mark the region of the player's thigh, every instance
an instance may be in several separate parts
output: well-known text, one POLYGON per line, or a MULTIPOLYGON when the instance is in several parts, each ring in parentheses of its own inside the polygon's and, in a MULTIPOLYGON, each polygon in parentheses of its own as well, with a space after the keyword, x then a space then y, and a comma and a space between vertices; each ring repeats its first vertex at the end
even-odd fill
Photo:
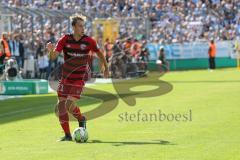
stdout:
POLYGON ((61 103, 65 103, 67 106, 67 102, 69 104, 75 104, 76 102, 79 98, 71 96, 66 97, 62 97, 58 96, 58 104, 61 103))
POLYGON ((67 97, 62 97, 58 96, 58 103, 63 102, 67 100, 67 97))

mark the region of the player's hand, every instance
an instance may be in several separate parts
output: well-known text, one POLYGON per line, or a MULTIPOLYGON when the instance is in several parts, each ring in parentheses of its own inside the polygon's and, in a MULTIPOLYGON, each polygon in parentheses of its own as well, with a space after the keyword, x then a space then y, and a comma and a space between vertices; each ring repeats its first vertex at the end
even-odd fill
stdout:
POLYGON ((50 42, 48 43, 47 43, 46 47, 48 51, 48 52, 52 52, 54 49, 54 45, 50 42))
POLYGON ((103 75, 104 73, 104 78, 109 78, 109 71, 107 66, 104 70, 103 75))

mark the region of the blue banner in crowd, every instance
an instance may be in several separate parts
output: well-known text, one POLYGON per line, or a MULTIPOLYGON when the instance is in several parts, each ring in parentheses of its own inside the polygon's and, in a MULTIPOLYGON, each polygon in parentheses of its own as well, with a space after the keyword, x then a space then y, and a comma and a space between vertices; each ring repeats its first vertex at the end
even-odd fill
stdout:
MULTIPOLYGON (((149 43, 147 46, 148 49, 150 53, 150 59, 152 60, 156 60, 160 49, 160 47, 164 47, 165 53, 167 59, 184 59, 203 58, 208 58, 208 54, 209 44, 208 42, 194 42, 192 43, 185 43, 179 44, 181 43, 176 43, 169 45, 165 45, 149 43)), ((220 42, 216 42, 216 46, 217 50, 216 57, 232 57, 232 55, 234 52, 234 48, 233 44, 235 44, 231 41, 218 41, 220 42)))

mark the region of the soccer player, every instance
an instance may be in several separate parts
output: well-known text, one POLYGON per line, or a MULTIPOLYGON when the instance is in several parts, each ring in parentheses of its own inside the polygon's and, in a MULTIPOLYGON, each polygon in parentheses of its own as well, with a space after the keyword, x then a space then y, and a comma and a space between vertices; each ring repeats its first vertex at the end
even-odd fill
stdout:
POLYGON ((105 78, 108 78, 109 74, 108 66, 104 56, 94 39, 84 34, 84 23, 85 17, 79 15, 75 15, 71 17, 71 22, 73 33, 65 35, 59 39, 56 46, 49 42, 46 47, 49 53, 50 60, 56 59, 59 54, 63 51, 64 55, 64 63, 62 67, 61 77, 59 81, 59 84, 57 92, 58 94, 58 102, 56 108, 58 112, 59 119, 62 129, 64 130, 65 136, 60 139, 60 141, 71 141, 72 139, 70 131, 69 122, 69 118, 68 113, 70 113, 77 119, 79 123, 79 127, 83 127, 86 128, 86 118, 81 114, 80 109, 76 106, 76 102, 80 97, 82 91, 89 74, 89 70, 92 57, 92 52, 95 52, 100 59, 100 60, 104 65, 103 73, 105 78))

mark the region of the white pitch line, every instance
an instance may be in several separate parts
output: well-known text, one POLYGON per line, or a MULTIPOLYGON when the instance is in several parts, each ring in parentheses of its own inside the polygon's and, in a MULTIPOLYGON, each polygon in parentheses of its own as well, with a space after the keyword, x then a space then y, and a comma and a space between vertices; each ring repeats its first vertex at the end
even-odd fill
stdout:
POLYGON ((3 100, 15 98, 19 98, 24 96, 23 95, 19 95, 15 96, 17 95, 10 96, 4 95, 0 95, 0 101, 3 100))

